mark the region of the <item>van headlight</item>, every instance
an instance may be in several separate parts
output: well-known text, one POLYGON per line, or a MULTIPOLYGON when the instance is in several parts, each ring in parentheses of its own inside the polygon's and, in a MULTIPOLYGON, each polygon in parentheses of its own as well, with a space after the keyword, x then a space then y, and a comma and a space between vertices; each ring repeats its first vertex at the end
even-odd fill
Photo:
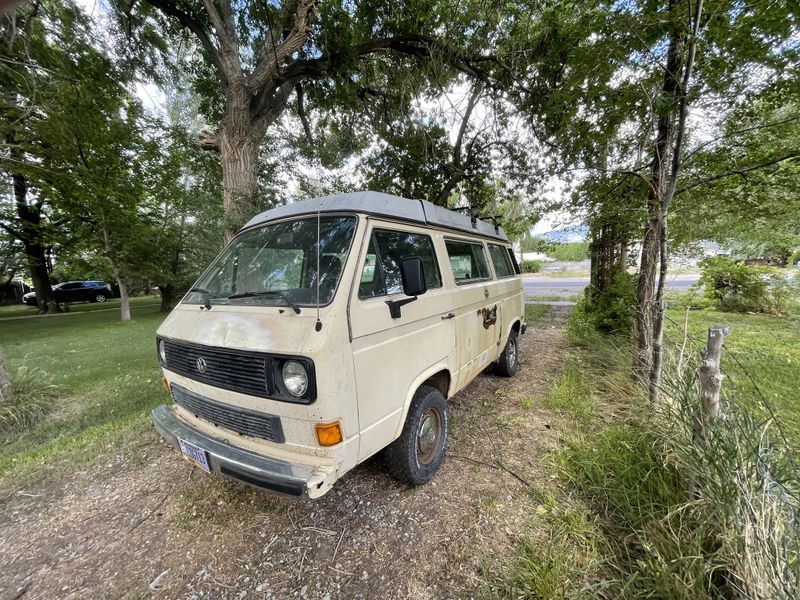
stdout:
POLYGON ((300 362, 293 360, 289 360, 284 363, 282 370, 283 383, 288 391, 295 397, 302 397, 308 389, 308 375, 306 369, 300 362))
POLYGON ((157 345, 159 358, 162 364, 166 364, 166 358, 165 343, 163 339, 159 339, 157 345))

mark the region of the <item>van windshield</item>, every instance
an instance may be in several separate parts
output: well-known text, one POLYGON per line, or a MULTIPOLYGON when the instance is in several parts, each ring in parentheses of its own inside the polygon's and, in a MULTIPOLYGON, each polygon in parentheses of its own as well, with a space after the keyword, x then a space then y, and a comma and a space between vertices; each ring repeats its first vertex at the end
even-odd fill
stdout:
POLYGON ((333 298, 349 252, 356 224, 356 218, 352 216, 329 216, 320 218, 320 253, 318 278, 316 245, 317 241, 317 217, 272 223, 240 234, 231 242, 192 288, 183 301, 190 304, 204 304, 208 298, 212 305, 229 304, 286 305, 315 306, 317 302, 317 282, 319 278, 319 305, 328 304, 333 298))

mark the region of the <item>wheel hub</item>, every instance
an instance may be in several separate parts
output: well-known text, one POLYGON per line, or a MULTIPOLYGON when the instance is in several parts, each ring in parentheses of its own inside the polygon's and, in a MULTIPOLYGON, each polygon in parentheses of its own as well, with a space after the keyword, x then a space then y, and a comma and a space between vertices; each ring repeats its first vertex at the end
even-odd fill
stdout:
POLYGON ((432 408, 427 411, 423 417, 418 431, 417 440, 417 453, 420 463, 425 464, 429 464, 434 459, 441 434, 441 419, 438 412, 432 408))

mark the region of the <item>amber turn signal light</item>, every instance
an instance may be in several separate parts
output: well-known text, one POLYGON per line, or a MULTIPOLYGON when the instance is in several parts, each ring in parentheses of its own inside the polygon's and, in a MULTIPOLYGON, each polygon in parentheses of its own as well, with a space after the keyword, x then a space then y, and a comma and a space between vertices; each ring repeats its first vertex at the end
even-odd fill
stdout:
POLYGON ((341 442, 343 438, 339 421, 337 421, 326 423, 319 423, 315 425, 316 433, 320 446, 332 446, 341 442))
POLYGON ((171 395, 171 392, 169 383, 166 377, 162 377, 162 385, 167 394, 171 395))

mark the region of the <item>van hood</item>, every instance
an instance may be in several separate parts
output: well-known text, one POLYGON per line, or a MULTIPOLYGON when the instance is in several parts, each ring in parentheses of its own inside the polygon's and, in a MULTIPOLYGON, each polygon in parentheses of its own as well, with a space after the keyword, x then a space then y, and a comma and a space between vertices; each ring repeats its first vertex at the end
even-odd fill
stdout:
POLYGON ((204 345, 254 351, 285 353, 299 353, 304 348, 307 338, 314 329, 316 319, 314 311, 305 308, 299 316, 286 310, 281 314, 276 307, 251 309, 239 307, 219 306, 209 310, 200 310, 197 305, 178 305, 158 328, 157 335, 204 345))

